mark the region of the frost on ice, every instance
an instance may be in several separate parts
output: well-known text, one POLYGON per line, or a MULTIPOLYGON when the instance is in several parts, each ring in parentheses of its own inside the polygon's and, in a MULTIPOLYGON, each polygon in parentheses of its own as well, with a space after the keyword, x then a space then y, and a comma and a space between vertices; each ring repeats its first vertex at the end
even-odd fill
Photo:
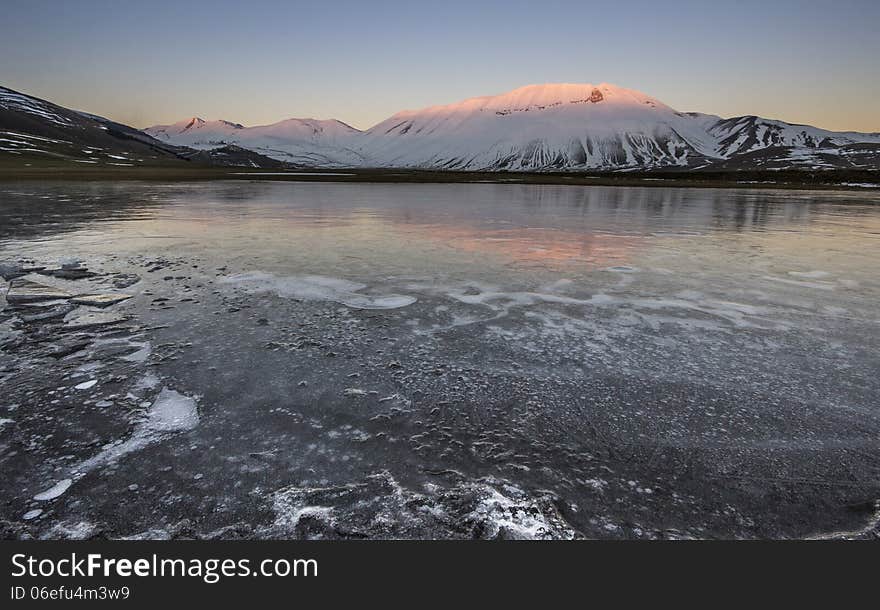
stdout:
POLYGON ((580 536, 559 513, 555 497, 547 493, 531 494, 507 482, 491 478, 461 481, 447 487, 428 483, 423 492, 402 487, 389 472, 379 472, 359 482, 333 487, 304 487, 292 486, 280 489, 273 494, 275 521, 270 534, 299 538, 332 538, 361 537, 402 539, 427 538, 540 539, 572 539, 580 536))

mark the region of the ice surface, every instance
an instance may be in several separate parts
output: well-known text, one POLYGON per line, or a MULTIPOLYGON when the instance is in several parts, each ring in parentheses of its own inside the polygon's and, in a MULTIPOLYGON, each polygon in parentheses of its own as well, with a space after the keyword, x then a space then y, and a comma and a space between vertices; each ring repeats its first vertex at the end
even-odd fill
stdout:
POLYGON ((787 274, 796 277, 812 279, 819 279, 827 277, 831 274, 827 272, 819 270, 813 270, 815 271, 801 272, 797 272, 791 271, 787 274))
POLYGON ((827 282, 814 282, 790 279, 770 276, 765 276, 762 278, 767 280, 795 286, 811 288, 823 290, 834 290, 835 286, 833 283, 827 282))
MULTIPOLYGON (((98 242, 122 262, 88 266, 113 271, 111 265, 162 256, 182 259, 179 268, 144 275, 144 287, 157 296, 172 296, 186 282, 202 305, 177 305, 175 310, 143 307, 135 331, 89 333, 119 343, 95 348, 108 354, 104 369, 42 385, 35 365, 36 389, 56 392, 39 403, 49 417, 41 430, 20 410, 0 413, 17 421, 0 434, 5 442, 19 435, 36 446, 40 474, 13 472, 8 489, 27 491, 12 516, 19 519, 31 497, 65 476, 76 481, 62 498, 66 509, 40 518, 43 531, 62 518, 95 520, 115 535, 161 526, 146 515, 133 525, 107 520, 115 500, 98 495, 136 482, 142 487, 125 502, 173 501, 169 519, 191 518, 203 489, 228 512, 223 520, 247 522, 252 502, 238 500, 259 484, 264 493, 294 482, 301 490, 289 504, 292 529, 320 528, 329 507, 340 531, 384 536, 378 520, 391 513, 391 534, 458 531, 526 537, 538 535, 551 507, 528 508, 537 488, 588 499, 606 477, 610 525, 625 531, 631 503, 616 511, 618 475, 596 471, 578 457, 594 446, 593 424, 609 443, 636 438, 706 456, 707 464, 761 476, 836 476, 826 465, 805 466, 787 458, 809 443, 836 458, 843 447, 876 448, 873 378, 877 315, 876 248, 878 194, 847 194, 867 203, 844 206, 827 202, 843 193, 770 192, 626 189, 480 185, 375 186, 225 183, 216 185, 162 185, 180 201, 108 231, 111 240, 88 229, 12 247, 9 254, 41 264, 98 242), (175 432, 184 418, 163 418, 156 402, 162 383, 156 375, 138 382, 137 369, 117 356, 135 350, 132 332, 168 357, 153 372, 223 391, 211 400, 212 425, 175 432), (368 297, 398 293, 419 298, 418 304, 383 314, 351 312, 333 302, 299 303, 267 294, 248 297, 248 282, 221 284, 215 274, 223 267, 272 271, 252 284, 262 290, 286 276, 309 272, 324 279, 279 288, 316 297, 352 292, 368 297), (394 505, 394 489, 361 494, 365 511, 338 502, 318 488, 355 482, 374 464, 387 465, 400 479, 414 506, 394 505), (470 250, 452 236, 510 224, 554 228, 520 237, 507 230, 505 248, 470 250), (180 481, 205 472, 203 484, 156 488, 143 474, 156 457, 169 466, 183 458, 180 481), (503 485, 469 488, 462 485, 492 472, 530 495, 522 499, 503 485), (572 260, 555 260, 552 247, 569 238, 561 227, 571 227, 579 248, 572 260), (108 391, 57 392, 93 377, 101 382, 126 375, 108 391), (424 475, 417 468, 436 465, 464 470, 463 481, 424 475), (495 320, 430 337, 412 337, 414 330, 495 320), (822 290, 761 279, 765 276, 832 284, 837 290, 822 290), (517 263, 524 246, 541 245, 541 265, 517 263), (269 340, 304 346, 283 354, 264 349, 269 340), (341 420, 365 430, 363 443, 340 431, 341 420), (449 496, 422 492, 423 477, 450 491, 449 496), (345 398, 347 387, 376 390, 373 398, 345 398), (148 240, 143 235, 181 235, 177 246, 148 240), (742 461, 766 455, 780 466, 754 467, 742 461), (450 515, 444 523, 425 522, 421 510, 450 515), (561 191, 581 193, 582 200, 553 199, 561 191), (161 280, 165 274, 193 276, 183 282, 161 280), (94 400, 81 409, 76 399, 95 392, 94 400), (485 430, 496 447, 474 441, 485 430), (63 426, 65 439, 42 441, 63 426), (241 410, 242 400, 270 407, 241 410), (116 405, 104 410, 93 408, 103 398, 116 405), (359 222, 325 222, 349 214, 359 222), (448 426, 450 435, 421 434, 448 426), (140 410, 144 416, 119 428, 140 410), (197 218, 193 234, 183 229, 197 218)), ((562 514, 579 528, 603 501, 582 504, 576 518, 560 503, 562 514)), ((646 522, 662 523, 676 507, 641 512, 646 522)), ((19 395, 18 370, 1 372, 0 377, 19 395)), ((67 373, 88 360, 78 357, 57 363, 67 373)), ((640 480, 638 487, 665 496, 662 485, 640 480)), ((144 200, 159 187, 131 191, 144 200)), ((8 399, 30 410, 30 401, 17 395, 8 399)))
POLYGON ((334 176, 338 177, 343 176, 354 176, 357 174, 349 173, 327 172, 292 172, 230 172, 230 175, 244 175, 267 176, 334 176))

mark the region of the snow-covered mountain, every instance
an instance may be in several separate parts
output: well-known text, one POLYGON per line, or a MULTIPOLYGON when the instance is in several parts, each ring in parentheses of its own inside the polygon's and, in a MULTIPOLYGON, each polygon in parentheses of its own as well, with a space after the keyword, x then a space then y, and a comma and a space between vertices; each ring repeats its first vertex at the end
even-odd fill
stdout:
POLYGON ((643 93, 605 83, 601 84, 554 84, 526 86, 501 95, 475 98, 449 105, 402 112, 366 131, 360 153, 380 166, 531 170, 572 169, 648 169, 664 167, 713 167, 717 166, 750 168, 847 167, 880 167, 880 134, 830 131, 752 116, 727 119, 712 115, 680 112, 643 93))
POLYGON ((865 169, 880 169, 880 133, 835 132, 806 125, 799 125, 753 116, 744 116, 726 119, 714 117, 708 126, 709 133, 717 139, 716 164, 720 167, 729 168, 738 167, 771 169, 828 168, 842 167, 865 169))
POLYGON ((224 120, 208 121, 197 116, 168 125, 158 125, 144 129, 145 133, 168 143, 200 149, 209 149, 221 146, 233 145, 248 149, 276 159, 301 165, 320 166, 357 166, 363 164, 363 158, 349 147, 354 138, 362 132, 338 120, 288 119, 270 125, 250 127, 224 120))
POLYGON ((658 100, 642 93, 608 84, 550 84, 523 87, 501 95, 475 98, 448 105, 398 113, 367 131, 361 149, 364 155, 384 166, 439 167, 453 169, 501 169, 524 170, 542 169, 683 166, 701 163, 716 151, 716 139, 707 132, 701 121, 675 110, 658 100))
POLYGON ((200 164, 259 167, 336 167, 543 171, 556 170, 721 169, 880 169, 880 133, 837 132, 753 116, 726 118, 694 112, 681 112, 646 94, 609 84, 551 84, 526 86, 501 95, 472 98, 457 103, 398 113, 363 132, 337 120, 290 119, 263 126, 247 127, 232 121, 191 118, 168 125, 156 125, 143 131, 0 87, 0 154, 17 158, 33 155, 85 164, 125 166, 190 161, 200 164))
POLYGON ((880 134, 830 131, 752 116, 725 119, 709 114, 681 112, 646 94, 606 83, 597 84, 534 84, 499 95, 471 98, 458 103, 400 112, 362 133, 341 122, 294 119, 260 127, 246 127, 227 121, 205 121, 196 117, 172 125, 147 128, 146 133, 166 142, 199 148, 235 144, 277 159, 315 166, 387 167, 472 170, 607 170, 722 167, 727 168, 880 168, 880 134))

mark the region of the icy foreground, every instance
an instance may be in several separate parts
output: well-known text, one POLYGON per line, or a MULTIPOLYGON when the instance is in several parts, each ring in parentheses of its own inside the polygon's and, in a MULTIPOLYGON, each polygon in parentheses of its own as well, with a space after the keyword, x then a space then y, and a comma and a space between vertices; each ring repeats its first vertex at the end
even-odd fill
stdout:
POLYGON ((501 95, 472 98, 458 103, 400 112, 362 133, 340 122, 293 119, 266 126, 248 127, 226 121, 208 121, 195 117, 170 125, 159 125, 145 129, 146 134, 174 144, 206 149, 233 143, 273 158, 314 166, 386 167, 469 170, 625 169, 632 168, 732 166, 756 168, 851 167, 875 168, 880 166, 880 135, 850 132, 835 132, 751 116, 724 119, 713 115, 679 112, 647 94, 606 83, 531 85, 501 95))
POLYGON ((580 538, 868 538, 880 536, 880 430, 877 317, 880 198, 874 193, 529 186, 492 184, 114 183, 11 184, 0 189, 0 280, 0 538, 25 538, 569 539, 580 538))

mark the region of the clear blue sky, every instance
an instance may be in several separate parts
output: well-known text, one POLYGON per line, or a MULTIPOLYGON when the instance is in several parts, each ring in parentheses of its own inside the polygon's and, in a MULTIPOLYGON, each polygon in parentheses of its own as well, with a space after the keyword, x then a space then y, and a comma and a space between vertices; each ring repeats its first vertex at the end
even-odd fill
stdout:
POLYGON ((338 118, 363 129, 399 110, 452 102, 468 97, 503 92, 523 85, 547 82, 609 82, 646 92, 681 110, 696 110, 723 115, 756 114, 835 129, 880 130, 880 0, 642 1, 638 0, 493 2, 447 0, 434 2, 257 1, 3 0, 0 16, 0 84, 140 127, 196 115, 257 125, 291 117, 338 118))

